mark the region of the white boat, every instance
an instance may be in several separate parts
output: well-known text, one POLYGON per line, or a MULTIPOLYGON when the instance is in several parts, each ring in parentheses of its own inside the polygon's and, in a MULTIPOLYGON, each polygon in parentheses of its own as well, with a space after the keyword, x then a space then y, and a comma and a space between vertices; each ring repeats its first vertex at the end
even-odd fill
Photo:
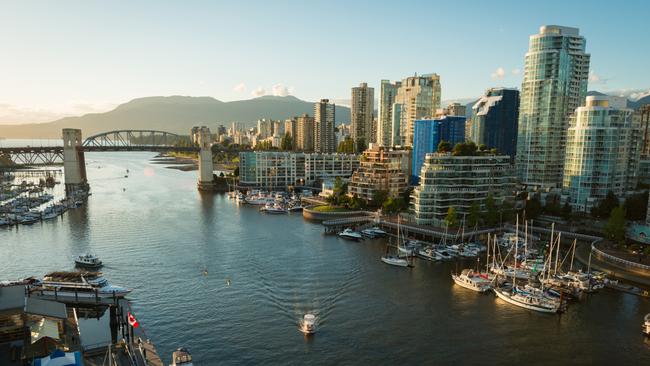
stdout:
POLYGON ((270 214, 285 214, 289 212, 279 204, 267 204, 262 208, 261 207, 260 212, 264 212, 270 214))
POLYGON ((381 257, 382 262, 386 263, 387 264, 402 267, 407 267, 409 266, 409 262, 406 258, 394 255, 385 255, 381 257))
POLYGON ((122 298, 132 291, 123 287, 112 285, 98 272, 52 272, 44 276, 42 280, 37 280, 29 291, 37 295, 61 298, 82 299, 111 298, 115 297, 122 298))
POLYGON ((101 260, 98 257, 91 254, 87 254, 85 255, 81 255, 76 258, 75 259, 75 263, 77 266, 89 268, 98 268, 102 266, 103 264, 101 260))
POLYGON ((433 248, 420 248, 422 249, 418 249, 415 253, 416 256, 422 259, 432 261, 437 261, 442 260, 442 259, 433 248))
POLYGON ((648 336, 650 336, 650 313, 649 313, 645 315, 644 319, 644 323, 642 327, 643 333, 648 336))
POLYGON ((540 296, 523 291, 519 291, 516 287, 512 290, 504 289, 494 289, 494 291, 499 298, 513 305, 540 312, 549 313, 556 313, 559 311, 560 307, 557 302, 550 300, 543 296, 540 296))
POLYGON ((460 275, 451 274, 452 278, 456 284, 460 286, 474 291, 481 292, 485 292, 491 289, 490 280, 479 275, 474 273, 474 271, 470 269, 464 269, 460 275))
POLYGON ((180 347, 175 351, 174 351, 172 355, 172 362, 169 366, 193 366, 192 357, 189 351, 185 348, 180 347))
POLYGON ((357 240, 362 240, 363 238, 362 234, 349 228, 346 228, 346 229, 338 234, 338 236, 345 239, 354 240, 359 241, 357 240))
POLYGON ((314 334, 316 331, 316 319, 315 315, 308 313, 304 315, 304 316, 300 323, 300 331, 306 334, 314 334))
POLYGON ((377 236, 383 236, 387 235, 387 232, 383 230, 378 227, 374 227, 366 229, 366 231, 370 232, 376 235, 377 236))
POLYGON ((387 245, 385 255, 381 257, 381 261, 387 264, 395 266, 404 267, 409 267, 410 265, 408 260, 408 256, 400 254, 401 240, 400 235, 400 220, 398 215, 397 238, 397 250, 398 254, 389 254, 390 245, 387 245))

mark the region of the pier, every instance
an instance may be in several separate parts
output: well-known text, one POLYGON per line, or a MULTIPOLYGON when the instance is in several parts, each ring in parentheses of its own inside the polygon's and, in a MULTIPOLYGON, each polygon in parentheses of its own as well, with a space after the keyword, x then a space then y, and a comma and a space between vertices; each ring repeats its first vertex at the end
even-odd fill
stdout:
MULTIPOLYGON (((424 226, 406 222, 399 222, 399 228, 403 235, 410 238, 421 240, 427 242, 433 242, 441 240, 449 240, 466 239, 474 237, 480 237, 492 233, 504 231, 505 227, 501 227, 485 228, 460 232, 456 229, 446 231, 440 228, 435 228, 428 226, 424 226)), ((398 224, 396 218, 377 217, 379 215, 370 213, 366 216, 351 217, 324 221, 322 223, 326 234, 335 234, 342 231, 346 228, 351 228, 357 230, 361 230, 371 226, 377 226, 394 236, 397 234, 398 224)))

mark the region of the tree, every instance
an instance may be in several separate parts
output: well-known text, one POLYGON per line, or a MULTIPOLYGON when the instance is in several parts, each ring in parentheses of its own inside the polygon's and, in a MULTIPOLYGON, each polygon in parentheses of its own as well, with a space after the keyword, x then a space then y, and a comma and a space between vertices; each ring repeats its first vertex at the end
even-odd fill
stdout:
POLYGON ((240 172, 239 166, 235 167, 235 168, 233 172, 233 175, 237 177, 239 176, 240 172))
POLYGON ((451 144, 447 141, 442 140, 438 145, 437 150, 438 152, 443 153, 450 152, 452 148, 451 144))
POLYGON ((388 192, 384 190, 376 190, 373 192, 372 199, 372 205, 376 207, 381 207, 388 198, 388 192))
POLYGON ((445 223, 450 227, 454 227, 458 225, 458 219, 456 211, 457 210, 453 207, 449 207, 447 214, 445 218, 445 223))
POLYGON ((622 207, 618 206, 612 210, 608 221, 605 227, 604 231, 606 238, 607 238, 619 244, 623 244, 625 240, 625 232, 626 228, 625 211, 622 207))
POLYGON ((293 139, 290 133, 287 132, 284 136, 281 141, 280 148, 281 150, 286 151, 293 150, 293 139))
POLYGON ((355 196, 354 194, 350 200, 349 205, 350 210, 351 209, 357 209, 355 210, 364 209, 367 205, 367 203, 363 199, 359 197, 355 194, 355 196))
POLYGON ((389 197, 384 203, 382 206, 383 213, 384 212, 388 214, 394 214, 399 212, 405 208, 404 200, 400 197, 397 198, 389 197))
POLYGON ((606 197, 601 201, 596 206, 592 207, 591 212, 592 216, 599 218, 605 218, 609 217, 613 209, 619 206, 619 201, 613 191, 608 191, 606 197))
POLYGON ((498 222, 499 218, 498 215, 498 211, 493 197, 491 193, 489 193, 487 198, 486 201, 486 206, 485 223, 489 226, 495 226, 498 222))
POLYGON ((477 155, 477 147, 475 143, 471 141, 470 141, 466 143, 457 143, 454 147, 452 151, 452 155, 455 156, 472 156, 477 155))
POLYGON ((480 208, 478 202, 474 201, 470 207, 469 212, 467 219, 468 227, 472 228, 479 224, 480 216, 480 208))
POLYGON ((648 201, 648 191, 630 196, 625 199, 624 207, 626 214, 626 218, 629 220, 644 220, 646 217, 648 201))
POLYGON ((355 152, 355 146, 354 142, 352 138, 348 136, 349 137, 346 137, 344 141, 340 142, 337 148, 337 152, 340 153, 346 153, 351 154, 355 152))

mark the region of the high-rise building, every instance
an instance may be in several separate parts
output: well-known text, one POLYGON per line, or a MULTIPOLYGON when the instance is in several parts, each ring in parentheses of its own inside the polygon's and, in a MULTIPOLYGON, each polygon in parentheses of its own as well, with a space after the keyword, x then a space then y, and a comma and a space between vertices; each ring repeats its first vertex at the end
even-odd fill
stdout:
POLYGON ((641 129, 641 133, 642 135, 641 139, 642 143, 641 150, 641 155, 646 158, 650 157, 650 104, 647 104, 640 107, 638 111, 634 114, 638 121, 637 122, 641 129))
POLYGON ((436 152, 440 141, 448 141, 452 146, 458 143, 465 141, 465 126, 466 118, 458 116, 443 116, 442 118, 436 119, 424 119, 415 121, 415 127, 414 140, 412 152, 412 157, 411 180, 412 184, 417 184, 419 180, 421 167, 424 163, 426 154, 436 152))
POLYGON ((296 118, 296 130, 295 145, 297 150, 301 151, 310 152, 314 150, 314 118, 309 116, 308 114, 304 114, 301 116, 296 118))
POLYGON ((335 104, 330 103, 328 99, 321 99, 320 102, 315 103, 314 112, 314 151, 321 153, 331 153, 336 151, 336 140, 334 128, 335 126, 335 104))
POLYGON ((272 121, 272 125, 273 129, 272 135, 275 137, 280 137, 284 136, 283 126, 280 120, 274 120, 276 121, 272 121))
POLYGON ((444 110, 444 115, 453 116, 459 116, 466 117, 466 106, 461 104, 457 102, 453 102, 455 103, 450 103, 444 110))
POLYGON ((382 80, 380 88, 379 109, 377 127, 377 136, 376 141, 381 146, 387 146, 389 147, 395 145, 393 142, 393 107, 397 93, 397 91, 401 84, 401 82, 397 82, 393 84, 388 80, 382 80))
POLYGON ((348 185, 348 194, 355 195, 369 202, 373 200, 375 192, 382 190, 387 192, 390 196, 395 197, 405 191, 408 187, 408 182, 410 162, 410 151, 406 150, 395 150, 385 147, 375 146, 363 152, 363 158, 358 169, 353 174, 348 185))
POLYGON ((426 159, 421 171, 421 181, 411 195, 411 211, 417 224, 426 225, 442 226, 449 209, 453 207, 460 217, 469 213, 472 205, 477 205, 480 210, 485 210, 488 196, 492 194, 495 204, 501 204, 504 200, 513 198, 516 178, 509 156, 501 155, 455 156, 449 153, 434 153, 426 155, 426 159))
POLYGON ((257 121, 257 129, 258 139, 262 140, 272 136, 273 134, 273 125, 271 120, 263 119, 261 119, 257 121))
POLYGON ((387 146, 396 146, 401 145, 401 136, 400 134, 401 128, 402 104, 394 103, 392 107, 391 118, 391 127, 390 144, 387 146))
POLYGON ((588 212, 611 191, 619 198, 623 198, 627 192, 635 189, 638 178, 638 165, 640 153, 640 128, 632 119, 632 110, 626 107, 627 102, 625 98, 605 96, 588 96, 585 106, 577 108, 572 118, 568 132, 563 184, 563 201, 567 200, 575 211, 588 212))
POLYGON ((395 103, 401 104, 400 133, 401 146, 412 146, 413 142, 414 124, 415 120, 421 118, 434 116, 437 109, 440 108, 441 98, 441 88, 439 75, 435 74, 424 74, 426 75, 409 77, 403 80, 397 92, 395 103))
POLYGON ((296 136, 297 121, 297 117, 295 117, 290 119, 286 119, 284 125, 284 131, 285 135, 288 134, 295 140, 296 136))
POLYGON ((515 89, 499 88, 492 88, 487 90, 483 96, 472 106, 472 123, 471 140, 478 145, 484 144, 489 148, 496 148, 499 153, 509 155, 513 161, 516 153, 519 109, 519 91, 515 89))
POLYGON ((351 128, 352 136, 357 146, 366 146, 376 141, 376 136, 373 135, 374 110, 374 88, 368 87, 366 83, 362 83, 357 87, 353 87, 351 91, 351 128))
POLYGON ((522 84, 518 131, 516 162, 518 175, 522 183, 530 187, 556 188, 561 186, 563 170, 567 130, 570 116, 576 108, 583 104, 587 91, 590 57, 586 52, 586 41, 577 28, 550 25, 540 27, 540 33, 530 36, 529 49, 525 58, 524 78, 522 84))

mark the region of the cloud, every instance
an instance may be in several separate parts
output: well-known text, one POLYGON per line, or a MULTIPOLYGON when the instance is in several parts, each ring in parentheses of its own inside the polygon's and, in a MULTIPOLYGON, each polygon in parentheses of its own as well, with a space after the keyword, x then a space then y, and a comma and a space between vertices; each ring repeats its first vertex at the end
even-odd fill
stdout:
POLYGON ((266 90, 263 87, 259 86, 256 89, 251 92, 251 96, 252 95, 256 97, 264 96, 266 94, 266 90))
POLYGON ((591 71, 589 75, 589 83, 594 84, 605 84, 611 79, 607 78, 604 78, 600 75, 597 74, 593 71, 591 71))
POLYGON ((522 71, 518 68, 516 68, 512 70, 512 74, 516 76, 520 74, 521 72, 522 71))
POLYGON ((273 95, 276 96, 282 96, 280 97, 288 96, 290 93, 290 88, 287 87, 280 83, 273 85, 272 90, 273 95))
POLYGON ((505 76, 505 70, 503 67, 499 67, 491 74, 491 78, 494 79, 503 79, 505 76))
POLYGON ((650 89, 616 89, 612 90, 601 91, 604 93, 610 95, 622 97, 635 101, 636 100, 647 95, 650 95, 650 89))
POLYGON ((238 84, 233 88, 233 91, 240 93, 244 92, 246 89, 246 84, 242 82, 238 84))

